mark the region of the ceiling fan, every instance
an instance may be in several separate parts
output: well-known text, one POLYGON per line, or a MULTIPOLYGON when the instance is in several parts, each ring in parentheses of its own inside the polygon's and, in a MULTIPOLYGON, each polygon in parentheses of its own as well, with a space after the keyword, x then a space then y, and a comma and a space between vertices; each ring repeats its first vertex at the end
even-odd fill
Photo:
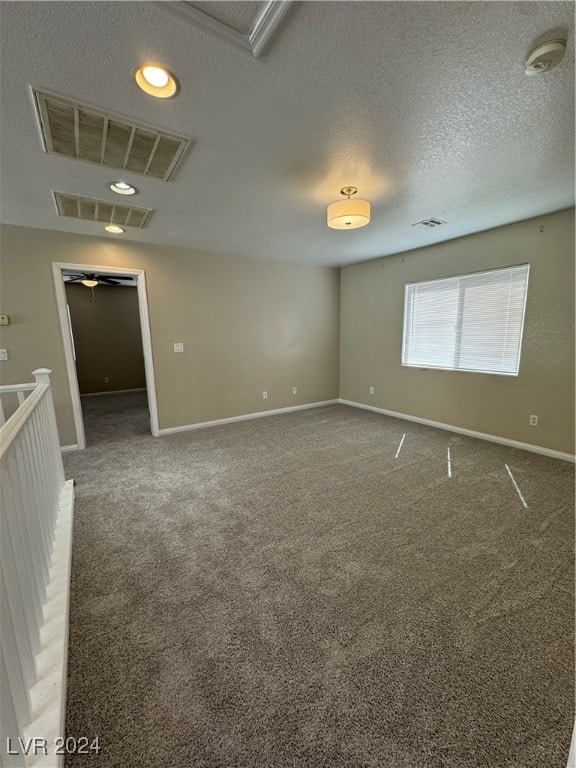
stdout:
POLYGON ((86 287, 93 288, 99 284, 108 285, 121 285, 121 280, 132 280, 132 278, 128 276, 118 276, 118 279, 114 279, 104 275, 98 275, 90 273, 82 273, 84 274, 72 275, 66 275, 66 283, 72 283, 79 282, 86 286, 86 287))

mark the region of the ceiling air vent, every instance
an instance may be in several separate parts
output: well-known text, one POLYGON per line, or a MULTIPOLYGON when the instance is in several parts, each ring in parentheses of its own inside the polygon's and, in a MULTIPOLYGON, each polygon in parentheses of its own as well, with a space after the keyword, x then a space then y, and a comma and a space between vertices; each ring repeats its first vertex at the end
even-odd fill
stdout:
POLYGON ((444 224, 446 224, 446 222, 436 218, 431 218, 426 220, 424 220, 413 224, 410 226, 417 228, 427 230, 425 229, 430 229, 435 228, 444 224))
POLYGON ((55 94, 34 90, 35 98, 45 148, 48 153, 92 163, 111 168, 121 169, 166 181, 173 175, 191 141, 191 139, 127 119, 55 94))
POLYGON ((85 220, 138 228, 142 229, 146 226, 153 211, 149 209, 134 207, 91 198, 57 192, 53 192, 58 214, 62 216, 85 220))

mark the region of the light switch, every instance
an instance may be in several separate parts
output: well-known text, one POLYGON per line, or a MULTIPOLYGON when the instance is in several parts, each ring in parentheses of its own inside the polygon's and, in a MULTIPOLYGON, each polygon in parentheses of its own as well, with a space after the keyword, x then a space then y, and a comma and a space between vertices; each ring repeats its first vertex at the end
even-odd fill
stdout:
POLYGON ((0 361, 7 361, 8 359, 8 353, 7 349, 0 349, 0 361))
POLYGON ((4 314, 0 314, 0 325, 9 325, 10 322, 9 317, 8 315, 4 314))
POLYGON ((184 351, 184 347, 183 343, 177 342, 179 343, 174 343, 174 352, 177 353, 181 353, 184 351))

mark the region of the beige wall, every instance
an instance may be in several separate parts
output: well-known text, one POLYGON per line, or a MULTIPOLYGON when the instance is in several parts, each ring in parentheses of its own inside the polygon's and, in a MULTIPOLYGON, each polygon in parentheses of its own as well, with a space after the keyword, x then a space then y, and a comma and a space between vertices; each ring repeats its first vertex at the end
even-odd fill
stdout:
POLYGON ((32 369, 43 366, 53 369, 53 385, 62 445, 76 441, 51 269, 52 261, 145 270, 146 274, 160 429, 338 397, 339 347, 339 270, 257 260, 165 246, 138 244, 111 239, 5 225, 1 229, 2 282, 0 311, 11 315, 11 324, 2 332, 2 345, 9 350, 10 360, 1 366, 3 383, 30 381, 32 369), (184 342, 184 354, 173 353, 173 342, 184 342), (297 396, 291 395, 293 386, 299 387, 297 396), (270 398, 262 400, 263 391, 267 390, 270 398))
POLYGON ((67 283, 65 287, 73 331, 79 389, 80 394, 141 388, 146 387, 137 287, 97 285, 94 291, 78 283, 67 283))
POLYGON ((4 225, 1 229, 2 281, 0 311, 11 315, 11 325, 1 330, 1 346, 8 348, 10 359, 0 367, 3 383, 29 381, 34 367, 51 367, 62 444, 76 442, 51 270, 52 261, 146 270, 160 427, 165 428, 338 397, 570 453, 574 452, 574 210, 569 210, 344 269, 339 297, 340 271, 62 233, 4 225), (400 366, 404 283, 528 262, 531 268, 520 374, 516 377, 413 369, 400 366), (172 352, 175 340, 185 343, 184 355, 172 352), (528 426, 529 414, 539 415, 539 427, 528 426), (340 317, 340 392, 338 386, 340 317), (375 396, 368 396, 368 386, 375 386, 375 396), (298 387, 298 396, 291 395, 293 385, 298 387), (261 399, 266 388, 270 399, 261 399))
POLYGON ((343 269, 341 285, 341 365, 340 396, 344 399, 574 454, 574 213, 573 209, 343 269), (531 263, 520 371, 517 377, 407 368, 401 365, 404 284, 412 282, 522 263, 531 263), (539 427, 530 427, 528 421, 531 414, 539 415, 539 427), (369 396, 369 386, 375 386, 375 395, 369 396))

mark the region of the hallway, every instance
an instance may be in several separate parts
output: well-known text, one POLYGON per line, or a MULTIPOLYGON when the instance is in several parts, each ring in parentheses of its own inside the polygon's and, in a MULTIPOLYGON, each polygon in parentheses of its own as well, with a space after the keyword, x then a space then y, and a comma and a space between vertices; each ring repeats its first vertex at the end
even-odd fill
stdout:
POLYGON ((81 396, 81 402, 87 443, 88 447, 102 446, 120 440, 143 435, 150 435, 150 418, 148 408, 146 391, 88 396, 81 396))

